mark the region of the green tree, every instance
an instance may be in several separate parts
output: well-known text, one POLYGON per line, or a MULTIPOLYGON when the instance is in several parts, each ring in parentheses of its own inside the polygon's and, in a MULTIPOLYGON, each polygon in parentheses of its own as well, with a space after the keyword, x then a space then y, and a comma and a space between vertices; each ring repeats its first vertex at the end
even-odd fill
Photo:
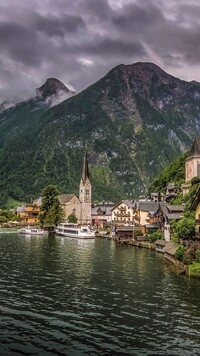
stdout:
POLYGON ((77 218, 75 214, 73 213, 71 213, 68 217, 68 221, 69 223, 73 223, 76 224, 77 222, 77 218))
POLYGON ((174 224, 174 231, 176 236, 180 239, 185 239, 183 240, 189 239, 193 239, 195 235, 195 221, 193 215, 189 216, 189 213, 180 220, 174 224))
POLYGON ((63 215, 63 211, 58 199, 58 195, 59 193, 58 188, 54 185, 47 185, 43 190, 41 194, 42 199, 41 212, 40 217, 40 221, 43 226, 45 224, 50 225, 57 225, 61 220, 63 215))

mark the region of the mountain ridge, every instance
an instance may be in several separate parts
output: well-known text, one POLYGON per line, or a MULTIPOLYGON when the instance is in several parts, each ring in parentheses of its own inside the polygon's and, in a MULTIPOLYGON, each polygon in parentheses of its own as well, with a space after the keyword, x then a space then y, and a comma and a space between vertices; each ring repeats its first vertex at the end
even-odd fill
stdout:
MULTIPOLYGON (((5 195, 0 201, 5 200, 5 196, 14 196, 23 199, 30 199, 38 196, 45 185, 53 182, 59 186, 61 193, 77 192, 85 143, 87 140, 93 188, 93 196, 94 200, 109 199, 116 201, 122 198, 133 198, 145 193, 152 179, 171 161, 187 150, 196 134, 200 131, 200 83, 194 83, 183 81, 170 75, 152 63, 139 62, 131 65, 119 65, 111 70, 104 76, 84 90, 53 107, 48 107, 37 115, 31 123, 29 119, 25 130, 22 125, 19 139, 16 132, 10 127, 11 136, 8 141, 4 139, 4 146, 0 138, 0 174, 5 195), (24 145, 28 147, 27 154, 23 152, 24 145), (20 159, 20 164, 15 163, 20 159)), ((3 112, 0 116, 0 129, 3 123, 3 112)), ((20 122, 19 115, 16 115, 16 122, 20 122)), ((27 108, 26 119, 30 113, 27 108)), ((7 117, 7 121, 12 122, 11 118, 7 117)))

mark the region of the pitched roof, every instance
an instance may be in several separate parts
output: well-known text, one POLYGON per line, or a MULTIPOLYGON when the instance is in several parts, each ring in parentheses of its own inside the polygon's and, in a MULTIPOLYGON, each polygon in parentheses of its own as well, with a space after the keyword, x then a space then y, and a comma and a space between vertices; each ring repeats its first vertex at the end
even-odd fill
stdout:
POLYGON ((192 159, 190 158, 200 157, 200 137, 199 137, 195 139, 192 145, 191 150, 190 150, 188 155, 186 159, 187 160, 192 159))
POLYGON ((165 252, 173 256, 175 255, 178 245, 179 244, 177 244, 173 242, 169 241, 169 243, 168 241, 166 245, 163 249, 163 252, 165 252))
POLYGON ((134 207, 134 203, 133 200, 121 200, 121 201, 117 203, 117 204, 113 206, 111 210, 113 210, 118 206, 121 204, 125 204, 126 205, 130 208, 133 208, 134 207))
POLYGON ((184 205, 175 205, 167 204, 166 206, 169 212, 183 212, 184 210, 184 205))
POLYGON ((169 221, 170 220, 180 220, 182 217, 182 213, 168 213, 170 214, 166 214, 166 215, 169 221))
POLYGON ((137 204, 137 208, 143 211, 147 211, 153 213, 151 212, 156 212, 158 210, 159 204, 158 202, 146 201, 138 201, 137 204))
POLYGON ((168 189, 172 189, 176 188, 176 186, 174 182, 170 182, 170 184, 169 182, 166 188, 168 189))
POLYGON ((75 196, 75 194, 64 194, 62 195, 58 195, 58 199, 60 203, 60 204, 64 204, 68 202, 72 199, 73 196, 75 196))

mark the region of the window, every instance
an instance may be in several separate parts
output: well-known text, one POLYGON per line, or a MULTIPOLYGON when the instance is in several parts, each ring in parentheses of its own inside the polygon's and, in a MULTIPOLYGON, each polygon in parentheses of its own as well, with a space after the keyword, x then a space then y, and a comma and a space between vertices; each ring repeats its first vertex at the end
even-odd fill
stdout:
POLYGON ((89 189, 86 189, 85 192, 85 199, 88 200, 89 198, 89 189))

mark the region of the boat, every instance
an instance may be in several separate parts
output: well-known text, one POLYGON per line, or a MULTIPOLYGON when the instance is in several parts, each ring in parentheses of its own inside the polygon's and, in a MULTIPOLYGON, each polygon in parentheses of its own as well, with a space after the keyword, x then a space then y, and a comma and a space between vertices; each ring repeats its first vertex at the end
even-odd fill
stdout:
POLYGON ((87 226, 79 226, 76 224, 65 223, 61 223, 55 228, 55 232, 57 235, 74 238, 87 239, 94 239, 95 237, 95 231, 93 231, 87 226))
POLYGON ((48 231, 43 230, 45 229, 38 228, 27 226, 28 227, 24 227, 18 230, 18 232, 22 234, 33 235, 47 235, 48 233, 48 231))

